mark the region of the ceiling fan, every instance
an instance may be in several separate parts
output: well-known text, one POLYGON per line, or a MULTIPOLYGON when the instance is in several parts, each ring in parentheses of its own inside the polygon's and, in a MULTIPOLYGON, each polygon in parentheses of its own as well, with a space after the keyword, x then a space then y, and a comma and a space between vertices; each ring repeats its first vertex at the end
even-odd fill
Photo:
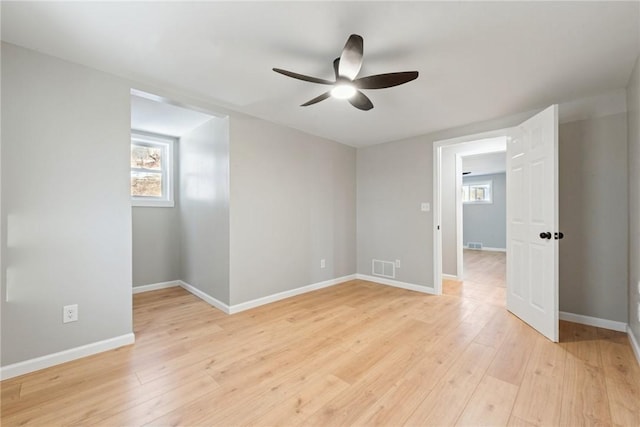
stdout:
POLYGON ((418 78, 418 72, 414 71, 387 73, 356 78, 361 68, 363 59, 363 37, 353 33, 348 39, 339 58, 336 58, 333 62, 335 81, 328 80, 304 75, 278 68, 273 68, 273 71, 290 77, 309 82, 333 86, 332 89, 312 99, 300 106, 308 106, 319 102, 332 96, 339 99, 347 99, 355 107, 361 110, 369 110, 374 107, 371 101, 360 89, 381 89, 400 85, 418 78))

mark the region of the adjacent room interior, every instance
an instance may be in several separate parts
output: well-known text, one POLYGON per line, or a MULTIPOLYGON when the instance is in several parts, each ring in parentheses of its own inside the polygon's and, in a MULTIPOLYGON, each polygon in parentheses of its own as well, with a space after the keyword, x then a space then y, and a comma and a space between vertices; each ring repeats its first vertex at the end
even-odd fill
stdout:
POLYGON ((1 2, 0 291, 0 422, 8 425, 640 425, 640 2, 289 2, 71 2, 1 2))
POLYGON ((462 174, 461 187, 457 190, 462 196, 456 200, 456 214, 461 215, 462 231, 462 242, 458 241, 462 246, 462 251, 458 250, 458 254, 462 253, 462 274, 454 279, 455 283, 448 284, 452 290, 457 286, 462 286, 461 290, 470 296, 476 296, 498 304, 505 305, 506 291, 506 152, 491 152, 489 153, 461 156, 461 170, 456 172, 462 174))
POLYGON ((189 283, 199 283, 203 292, 221 301, 228 301, 229 249, 229 188, 228 169, 229 135, 227 118, 179 106, 155 95, 133 90, 131 97, 131 134, 132 250, 132 281, 134 292, 149 288, 149 284, 172 284, 179 280, 189 283), (151 149, 161 156, 161 167, 156 166, 157 162, 141 166, 150 156, 151 149), (166 150, 161 146, 165 140, 169 145, 166 150))

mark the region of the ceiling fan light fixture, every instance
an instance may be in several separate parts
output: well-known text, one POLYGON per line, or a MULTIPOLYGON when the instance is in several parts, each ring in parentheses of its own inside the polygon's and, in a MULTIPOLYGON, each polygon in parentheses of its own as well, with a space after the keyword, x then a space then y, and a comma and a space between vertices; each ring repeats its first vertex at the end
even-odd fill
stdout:
POLYGON ((273 68, 274 72, 303 81, 330 86, 331 89, 302 104, 301 107, 313 105, 330 97, 338 99, 348 99, 352 106, 363 111, 368 111, 374 108, 370 99, 363 93, 361 89, 383 89, 398 86, 409 82, 418 78, 418 71, 397 72, 380 74, 357 78, 362 66, 363 52, 363 38, 356 34, 351 34, 348 39, 340 56, 333 61, 333 66, 335 77, 335 81, 309 76, 278 68, 273 68))
POLYGON ((352 97, 356 94, 356 90, 354 86, 350 84, 343 83, 335 85, 331 92, 331 96, 338 99, 348 99, 352 97))

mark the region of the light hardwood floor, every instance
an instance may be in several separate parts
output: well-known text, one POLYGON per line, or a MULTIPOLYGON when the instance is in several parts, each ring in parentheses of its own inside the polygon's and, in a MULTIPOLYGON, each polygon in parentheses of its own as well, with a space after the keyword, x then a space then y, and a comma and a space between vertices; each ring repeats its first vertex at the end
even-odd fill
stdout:
POLYGON ((640 425, 640 371, 625 334, 562 322, 560 344, 552 344, 501 307, 462 295, 432 296, 361 281, 352 281, 230 316, 214 309, 179 287, 134 295, 136 344, 2 382, 2 425, 228 425, 526 425, 640 425))
POLYGON ((473 250, 465 249, 463 257, 464 267, 463 275, 465 281, 447 280, 443 280, 443 292, 449 295, 472 299, 501 307, 506 307, 506 253, 500 252, 473 250))
POLYGON ((500 287, 506 287, 506 252, 475 250, 464 249, 463 253, 464 281, 468 282, 500 287))

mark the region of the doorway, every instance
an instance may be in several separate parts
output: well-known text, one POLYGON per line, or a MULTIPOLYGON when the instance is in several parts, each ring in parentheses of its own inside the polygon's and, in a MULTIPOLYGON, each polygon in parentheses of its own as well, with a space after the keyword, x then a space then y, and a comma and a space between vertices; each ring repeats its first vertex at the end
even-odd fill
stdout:
POLYGON ((188 286, 226 304, 229 300, 228 278, 229 274, 229 118, 201 108, 194 107, 136 90, 131 91, 131 127, 132 131, 131 158, 132 224, 132 276, 133 292, 138 293, 177 285, 188 286))
MULTIPOLYGON (((505 154, 508 129, 491 133, 444 141, 436 150, 439 185, 435 192, 438 196, 436 203, 439 208, 435 212, 440 230, 437 236, 440 240, 439 247, 440 262, 436 261, 436 268, 440 266, 441 280, 434 283, 441 288, 446 287, 446 291, 467 296, 504 307, 506 298, 506 286, 487 286, 486 260, 482 258, 490 258, 489 251, 484 252, 484 248, 493 249, 506 248, 504 231, 506 223, 502 213, 502 235, 494 236, 500 232, 486 233, 482 218, 487 216, 486 207, 490 210, 499 205, 493 203, 493 186, 499 175, 501 188, 502 204, 501 210, 505 211, 506 203, 505 154), (467 239, 464 238, 464 211, 472 209, 481 215, 475 215, 476 225, 467 220, 467 225, 477 228, 475 233, 470 233, 467 226, 467 239), (468 265, 465 269, 465 258, 468 265)), ((506 258, 506 250, 499 254, 494 253, 492 258, 506 258)), ((505 268, 500 275, 505 277, 505 268)))
POLYGON ((552 341, 557 342, 559 317, 558 296, 558 241, 562 236, 558 229, 558 106, 553 105, 514 127, 474 135, 433 142, 434 176, 434 269, 434 288, 436 294, 442 294, 442 280, 454 270, 456 275, 463 275, 462 254, 462 245, 457 245, 461 234, 458 230, 462 215, 451 212, 451 200, 463 195, 455 190, 460 187, 452 183, 462 181, 461 156, 493 151, 503 151, 506 145, 507 256, 506 293, 506 308, 552 341), (460 158, 454 162, 451 158, 460 158))
MULTIPOLYGON (((456 254, 461 254, 461 269, 456 276, 461 290, 466 296, 504 307, 506 300, 506 151, 489 152, 469 155, 463 153, 456 156, 456 172, 462 179, 457 181, 456 213, 459 217, 456 222, 457 245, 463 248, 457 248, 456 254)), ((444 293, 448 292, 445 286, 444 293)))

